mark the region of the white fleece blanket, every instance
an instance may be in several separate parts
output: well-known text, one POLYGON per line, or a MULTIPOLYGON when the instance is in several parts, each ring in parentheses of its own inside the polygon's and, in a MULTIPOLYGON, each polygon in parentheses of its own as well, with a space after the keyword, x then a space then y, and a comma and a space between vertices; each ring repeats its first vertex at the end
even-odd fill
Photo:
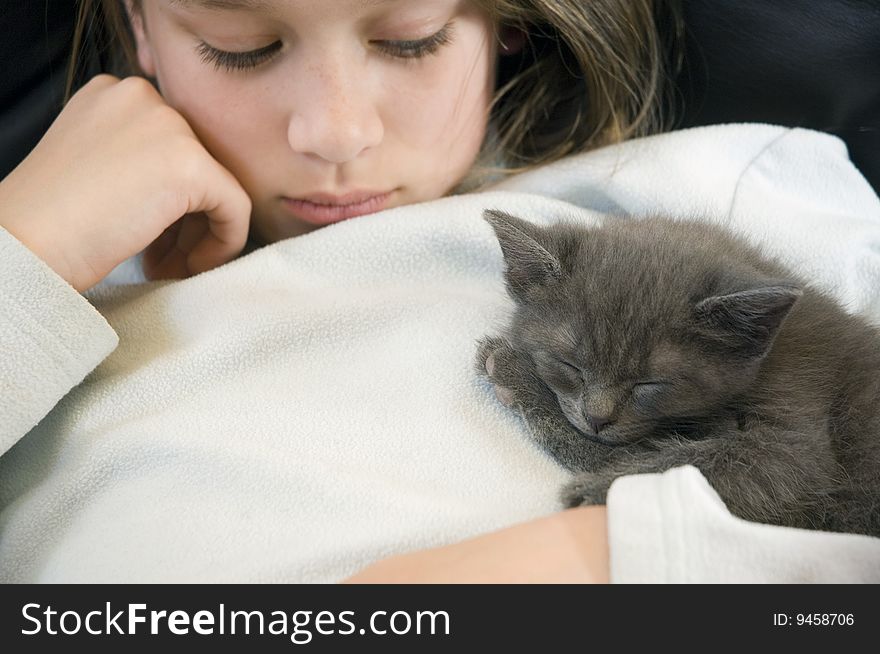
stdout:
MULTIPOLYGON (((473 367, 476 340, 502 326, 511 308, 503 288, 501 253, 481 210, 496 207, 543 223, 562 217, 596 222, 604 211, 700 216, 730 225, 785 258, 856 311, 880 317, 880 201, 848 161, 843 143, 829 136, 765 125, 702 128, 649 138, 575 157, 502 183, 495 190, 385 211, 266 247, 218 269, 182 282, 102 287, 88 296, 119 337, 119 347, 0 460, 0 581, 334 581, 388 554, 447 543, 557 510, 557 493, 567 474, 530 442, 521 420, 501 406, 473 367)), ((48 319, 67 321, 92 351, 113 348, 113 336, 87 306, 54 313, 48 319)), ((0 407, 18 420, 33 406, 55 403, 56 383, 8 389, 0 407)), ((839 536, 862 543, 866 561, 880 562, 877 539, 839 536)), ((615 576, 635 581, 620 547, 615 576)), ((625 483, 614 487, 608 504, 625 503, 625 483)), ((612 521, 612 539, 626 540, 626 524, 612 521)), ((44 301, 49 280, 17 279, 17 284, 39 284, 44 301)), ((21 326, 27 315, 7 323, 21 326)))

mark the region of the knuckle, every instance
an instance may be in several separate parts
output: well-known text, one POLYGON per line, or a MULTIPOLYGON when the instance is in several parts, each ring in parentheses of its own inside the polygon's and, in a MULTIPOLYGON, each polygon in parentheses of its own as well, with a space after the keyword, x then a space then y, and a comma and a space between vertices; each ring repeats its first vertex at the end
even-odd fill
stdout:
POLYGON ((158 92, 152 84, 145 78, 138 76, 129 76, 118 81, 116 88, 128 95, 140 99, 147 97, 158 97, 158 92))
POLYGON ((165 104, 158 92, 146 79, 138 77, 126 77, 107 90, 112 101, 114 110, 118 115, 142 122, 145 114, 153 108, 165 104))
POLYGON ((80 103, 91 103, 95 101, 94 99, 101 96, 105 90, 113 87, 118 81, 118 79, 108 74, 100 74, 93 77, 79 88, 70 98, 68 104, 71 105, 76 105, 80 103))
POLYGON ((82 89, 94 89, 111 87, 119 82, 119 78, 106 73, 102 73, 92 77, 87 83, 83 85, 82 89))

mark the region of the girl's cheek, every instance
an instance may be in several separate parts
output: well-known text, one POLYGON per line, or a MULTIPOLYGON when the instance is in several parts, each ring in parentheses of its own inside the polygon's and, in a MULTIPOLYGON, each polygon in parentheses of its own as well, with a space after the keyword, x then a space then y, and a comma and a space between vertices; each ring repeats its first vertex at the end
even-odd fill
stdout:
POLYGON ((459 61, 453 66, 437 66, 438 70, 425 71, 424 75, 412 75, 404 80, 399 79, 385 86, 386 92, 381 103, 385 108, 384 115, 391 117, 390 123, 411 142, 426 146, 448 145, 456 140, 467 136, 470 131, 481 131, 491 98, 491 87, 487 79, 488 75, 487 66, 480 62, 475 65, 459 61), (406 88, 406 94, 399 90, 406 88))
POLYGON ((253 114, 261 104, 247 94, 240 84, 197 61, 171 71, 162 90, 167 102, 183 115, 200 138, 216 142, 235 138, 236 133, 253 129, 253 125, 260 124, 259 116, 253 114))

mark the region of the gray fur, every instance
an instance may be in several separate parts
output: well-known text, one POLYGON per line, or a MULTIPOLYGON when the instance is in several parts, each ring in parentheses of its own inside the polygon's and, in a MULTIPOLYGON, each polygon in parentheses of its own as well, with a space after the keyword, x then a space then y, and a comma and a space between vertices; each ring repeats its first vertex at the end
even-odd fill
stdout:
POLYGON ((501 336, 482 341, 477 366, 494 383, 499 398, 522 413, 538 443, 577 475, 562 493, 566 506, 604 503, 611 481, 622 475, 661 471, 688 463, 699 468, 735 515, 758 522, 880 536, 880 332, 864 319, 846 313, 837 302, 739 238, 718 227, 703 223, 656 218, 614 221, 595 229, 563 223, 544 228, 494 210, 484 215, 497 234, 507 266, 507 287, 517 306, 510 325, 501 336))

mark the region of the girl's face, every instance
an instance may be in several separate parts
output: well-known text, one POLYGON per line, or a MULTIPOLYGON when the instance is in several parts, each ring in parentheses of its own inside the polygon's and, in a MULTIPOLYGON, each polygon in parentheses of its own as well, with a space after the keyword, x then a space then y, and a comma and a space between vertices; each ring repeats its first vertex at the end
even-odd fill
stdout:
POLYGON ((133 20, 140 65, 148 76, 155 77, 167 102, 185 117, 209 151, 237 177, 253 201, 252 233, 268 242, 304 233, 332 222, 386 208, 442 197, 464 177, 476 158, 484 138, 493 88, 496 51, 490 19, 465 0, 146 0, 133 20))

